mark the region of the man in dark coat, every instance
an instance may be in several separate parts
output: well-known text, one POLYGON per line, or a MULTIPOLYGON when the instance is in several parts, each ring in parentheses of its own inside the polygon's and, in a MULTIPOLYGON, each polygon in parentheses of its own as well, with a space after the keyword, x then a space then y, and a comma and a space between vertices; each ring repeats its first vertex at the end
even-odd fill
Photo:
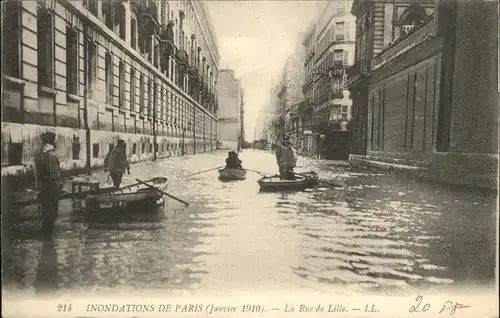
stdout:
POLYGON ((59 200, 63 184, 60 170, 59 161, 55 153, 55 133, 49 132, 45 132, 41 136, 42 145, 40 149, 35 155, 35 166, 37 181, 37 189, 39 192, 38 196, 41 202, 41 207, 43 219, 43 226, 42 230, 44 235, 49 236, 52 234, 55 221, 58 215, 59 200))
POLYGON ((226 158, 226 168, 233 169, 243 169, 242 164, 242 162, 238 157, 237 153, 233 151, 229 152, 228 153, 228 158, 226 158))
POLYGON ((107 167, 109 171, 115 187, 119 189, 122 179, 123 175, 127 170, 130 175, 130 166, 127 158, 126 151, 126 146, 125 141, 121 139, 117 141, 117 145, 113 149, 109 155, 109 163, 107 167))

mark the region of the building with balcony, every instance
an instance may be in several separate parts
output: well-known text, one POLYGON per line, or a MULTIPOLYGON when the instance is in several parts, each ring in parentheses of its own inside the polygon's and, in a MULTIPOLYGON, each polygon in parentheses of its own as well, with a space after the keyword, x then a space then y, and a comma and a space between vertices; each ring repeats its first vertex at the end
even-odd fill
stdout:
POLYGON ((313 114, 313 100, 315 87, 313 84, 313 76, 312 72, 315 67, 316 33, 316 19, 310 25, 304 34, 302 44, 304 47, 304 77, 302 89, 303 95, 303 102, 299 106, 299 115, 301 118, 303 139, 301 147, 302 153, 312 156, 315 151, 315 143, 312 142, 316 139, 312 136, 313 114))
MULTIPOLYGON (((310 95, 306 99, 312 106, 312 119, 308 126, 314 146, 314 156, 334 159, 333 156, 348 152, 348 134, 337 133, 337 131, 347 131, 348 124, 351 119, 351 108, 352 102, 349 97, 349 93, 345 84, 347 80, 347 74, 346 69, 354 63, 355 43, 355 17, 349 13, 352 1, 329 1, 325 5, 315 23, 314 30, 314 54, 309 53, 306 61, 307 75, 305 82, 305 93, 310 95), (339 138, 340 134, 346 136, 339 138)), ((349 155, 345 154, 346 160, 349 155)))
POLYGON ((38 135, 44 130, 53 130, 57 135, 57 152, 64 172, 101 166, 108 151, 119 137, 127 142, 127 154, 132 162, 215 149, 217 124, 219 59, 217 43, 206 5, 203 1, 145 1, 97 0, 68 1, 43 0, 39 1, 2 1, 2 175, 24 171, 23 165, 31 163, 33 154, 39 145, 38 135))
MULTIPOLYGON (((285 135, 290 137, 290 140, 295 147, 301 148, 301 135, 298 130, 301 121, 298 112, 298 108, 303 99, 302 90, 302 85, 304 69, 303 67, 304 51, 301 42, 297 42, 292 54, 287 59, 279 77, 279 81, 272 92, 271 100, 276 110, 274 119, 275 133, 275 142, 279 142, 285 135)), ((298 38, 302 38, 302 33, 298 38)))
POLYGON ((217 139, 222 149, 237 149, 241 140, 242 124, 241 118, 242 94, 241 81, 235 78, 234 70, 226 69, 221 69, 219 75, 219 98, 220 106, 218 116, 218 122, 217 139))
POLYGON ((351 11, 356 17, 356 55, 355 64, 349 71, 349 88, 353 102, 353 117, 354 143, 351 158, 352 163, 412 171, 418 176, 462 186, 497 188, 498 146, 498 5, 497 1, 427 0, 414 1, 354 0, 351 11))

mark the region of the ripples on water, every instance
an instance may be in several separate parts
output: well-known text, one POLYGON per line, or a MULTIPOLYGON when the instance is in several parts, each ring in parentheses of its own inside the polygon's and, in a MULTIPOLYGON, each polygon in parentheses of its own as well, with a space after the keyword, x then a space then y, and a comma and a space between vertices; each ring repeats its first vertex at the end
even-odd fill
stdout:
MULTIPOLYGON (((62 211, 58 221, 58 230, 53 240, 43 242, 39 240, 12 238, 7 250, 10 256, 9 288, 112 290, 119 288, 177 290, 208 290, 232 287, 257 290, 273 286, 302 287, 326 291, 333 289, 383 291, 396 289, 403 291, 421 287, 462 283, 491 283, 494 279, 495 247, 495 197, 491 195, 457 192, 408 180, 401 180, 378 172, 352 169, 346 164, 307 159, 301 159, 302 172, 313 168, 322 178, 341 179, 348 185, 343 189, 320 186, 303 192, 275 193, 259 193, 256 181, 260 176, 249 172, 244 182, 219 182, 216 170, 185 179, 181 176, 217 166, 224 162, 225 152, 169 159, 158 163, 143 163, 133 167, 133 173, 144 178, 162 173, 170 177, 169 192, 191 203, 188 208, 170 198, 164 210, 139 216, 120 223, 87 224, 80 214, 62 211)), ((274 160, 272 153, 245 151, 240 156, 247 168, 275 173, 274 160)))

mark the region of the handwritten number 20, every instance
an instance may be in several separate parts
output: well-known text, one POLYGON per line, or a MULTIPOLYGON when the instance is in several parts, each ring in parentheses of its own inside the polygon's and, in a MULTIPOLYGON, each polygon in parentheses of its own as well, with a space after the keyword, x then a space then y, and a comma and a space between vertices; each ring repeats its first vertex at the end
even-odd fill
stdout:
POLYGON ((409 311, 410 313, 417 312, 425 312, 429 310, 431 306, 429 305, 431 304, 425 303, 421 308, 423 296, 417 296, 415 300, 417 301, 417 304, 410 307, 409 311))

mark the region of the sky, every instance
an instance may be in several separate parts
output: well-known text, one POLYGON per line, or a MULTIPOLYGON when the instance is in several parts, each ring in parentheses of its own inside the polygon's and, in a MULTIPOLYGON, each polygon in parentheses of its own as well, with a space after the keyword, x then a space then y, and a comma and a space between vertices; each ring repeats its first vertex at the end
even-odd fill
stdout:
POLYGON ((299 33, 304 32, 316 13, 321 2, 315 1, 265 1, 261 0, 247 1, 230 1, 207 1, 207 4, 219 46, 220 59, 219 68, 223 69, 227 68, 235 70, 235 76, 241 80, 245 96, 244 100, 245 110, 245 140, 252 141, 254 137, 255 124, 260 109, 269 103, 271 85, 278 79, 285 64, 287 57, 292 53, 297 41, 301 40, 299 33))

